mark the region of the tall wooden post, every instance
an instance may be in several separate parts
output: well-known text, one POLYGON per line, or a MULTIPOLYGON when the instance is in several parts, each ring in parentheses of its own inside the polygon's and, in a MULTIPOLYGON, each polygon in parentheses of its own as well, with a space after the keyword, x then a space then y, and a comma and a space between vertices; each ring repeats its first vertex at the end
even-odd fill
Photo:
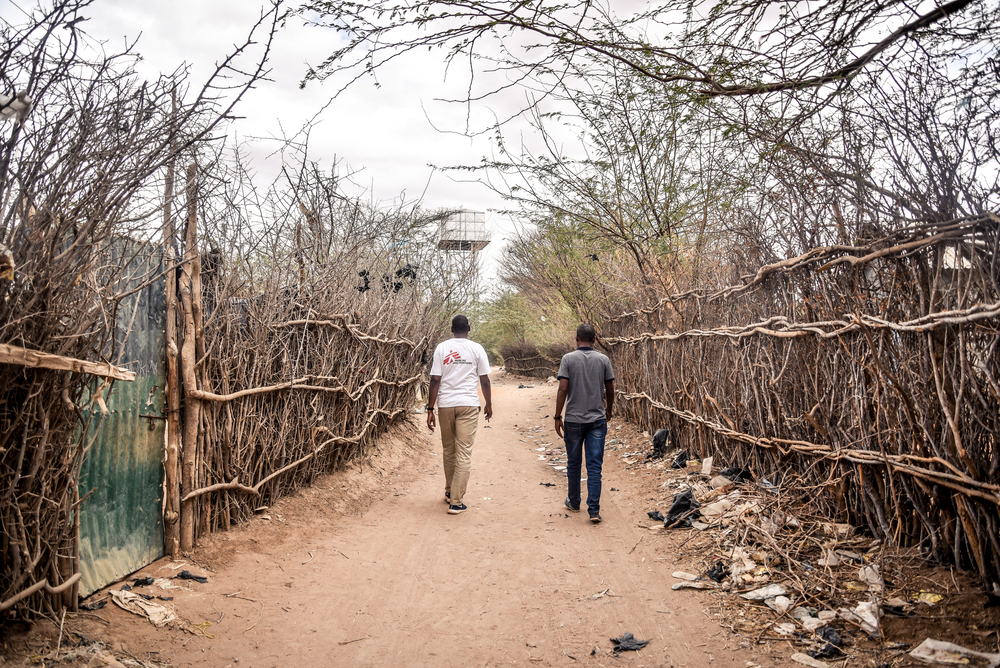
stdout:
POLYGON ((168 164, 166 173, 163 235, 166 247, 167 274, 166 289, 166 329, 167 393, 167 422, 165 452, 164 491, 165 506, 164 513, 164 547, 167 554, 176 559, 180 554, 180 489, 178 475, 181 433, 180 410, 180 384, 178 368, 177 321, 177 261, 175 247, 175 228, 173 218, 173 210, 175 160, 173 156, 168 164))
MULTIPOLYGON (((184 313, 184 338, 180 353, 180 363, 185 393, 184 399, 183 446, 181 465, 181 493, 182 497, 195 489, 198 442, 198 432, 200 420, 200 401, 192 395, 197 390, 196 363, 196 344, 197 336, 195 302, 195 295, 200 296, 200 262, 197 243, 197 164, 188 166, 187 177, 187 218, 185 234, 185 251, 180 283, 181 300, 184 313)), ((180 532, 180 547, 182 551, 191 549, 194 543, 195 513, 197 498, 181 503, 180 532)))

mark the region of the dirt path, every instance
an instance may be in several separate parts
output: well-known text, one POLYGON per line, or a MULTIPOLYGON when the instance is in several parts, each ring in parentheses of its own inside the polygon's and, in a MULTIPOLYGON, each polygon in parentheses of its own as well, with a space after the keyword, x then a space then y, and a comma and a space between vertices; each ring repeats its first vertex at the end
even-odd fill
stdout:
POLYGON ((662 557, 665 544, 637 526, 646 506, 630 492, 616 455, 606 457, 602 525, 591 525, 585 513, 564 513, 565 479, 537 457, 539 444, 557 441, 548 417, 554 404, 554 383, 518 390, 519 379, 503 378, 494 381, 495 419, 477 435, 466 513, 452 517, 445 512, 439 439, 423 429, 393 443, 365 467, 321 479, 316 486, 289 497, 240 530, 213 535, 183 567, 164 559, 141 572, 161 577, 187 567, 210 580, 172 593, 179 616, 207 633, 155 628, 145 620, 109 605, 99 613, 105 621, 80 617, 76 629, 112 641, 114 649, 183 666, 413 666, 574 665, 689 666, 745 667, 748 660, 762 661, 706 616, 703 592, 672 592, 674 563, 662 557), (609 638, 627 632, 651 641, 647 649, 612 658, 609 638))

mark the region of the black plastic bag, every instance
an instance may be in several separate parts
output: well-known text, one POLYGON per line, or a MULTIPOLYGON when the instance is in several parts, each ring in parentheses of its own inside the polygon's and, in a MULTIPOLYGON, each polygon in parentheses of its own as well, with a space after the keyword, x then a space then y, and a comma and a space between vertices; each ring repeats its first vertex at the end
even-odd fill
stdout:
POLYGON ((648 511, 647 514, 650 519, 656 521, 662 522, 665 518, 660 511, 648 511))
POLYGON ((752 475, 748 469, 739 467, 729 467, 720 471, 719 475, 720 475, 738 484, 752 481, 753 479, 752 475))
POLYGON ((722 561, 717 561, 707 574, 709 578, 718 583, 725 579, 729 574, 729 570, 722 561))
POLYGON ((615 656, 619 655, 622 651, 637 651, 643 649, 650 641, 639 640, 634 637, 632 633, 626 632, 619 638, 610 638, 611 642, 615 644, 613 651, 615 656))
POLYGON ((668 438, 670 434, 668 429, 662 428, 655 432, 653 436, 652 443, 653 450, 649 458, 650 460, 661 459, 665 456, 668 438))
POLYGON ((835 627, 829 626, 823 626, 816 629, 815 633, 826 642, 836 647, 840 647, 844 644, 842 638, 839 632, 835 627))
POLYGON ((691 520, 701 516, 700 512, 696 509, 701 506, 694 498, 691 490, 676 494, 664 520, 664 528, 682 528, 691 526, 691 520))
POLYGON ((178 579, 192 580, 201 583, 207 583, 208 580, 207 577, 195 575, 186 570, 179 572, 179 574, 173 578, 178 579))
POLYGON ((807 654, 813 658, 818 659, 839 657, 843 655, 843 652, 838 648, 832 644, 826 643, 821 649, 808 651, 807 654))
POLYGON ((688 459, 688 454, 686 450, 683 450, 677 454, 674 460, 671 465, 671 469, 679 469, 686 468, 688 459))

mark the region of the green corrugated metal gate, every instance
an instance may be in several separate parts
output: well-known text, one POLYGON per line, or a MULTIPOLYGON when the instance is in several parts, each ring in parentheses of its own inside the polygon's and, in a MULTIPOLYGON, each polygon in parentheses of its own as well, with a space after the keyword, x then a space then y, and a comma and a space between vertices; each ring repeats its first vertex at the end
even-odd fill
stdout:
MULTIPOLYGON (((163 555, 162 501, 165 383, 165 276, 123 300, 116 321, 115 343, 111 361, 136 373, 134 382, 116 381, 110 393, 105 393, 108 412, 102 419, 100 409, 94 406, 89 417, 88 443, 92 443, 82 466, 79 489, 81 497, 91 494, 81 505, 80 522, 80 595, 84 596, 145 566, 163 555)), ((125 241, 115 244, 113 261, 127 263, 129 275, 138 277, 126 288, 119 286, 119 292, 137 288, 150 276, 162 273, 162 254, 154 245, 125 241)))

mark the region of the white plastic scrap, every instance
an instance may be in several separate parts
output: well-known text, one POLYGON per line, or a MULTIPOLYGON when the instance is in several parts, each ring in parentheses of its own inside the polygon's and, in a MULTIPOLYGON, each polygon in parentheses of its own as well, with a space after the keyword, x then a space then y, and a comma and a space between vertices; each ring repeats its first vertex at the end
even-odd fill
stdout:
POLYGON ((875 593, 881 593, 883 589, 884 583, 883 579, 879 573, 877 564, 862 567, 858 573, 858 579, 868 584, 869 591, 875 593))
POLYGON ((879 620, 881 617, 881 610, 877 602, 874 601, 860 602, 853 610, 842 608, 838 611, 841 617, 849 621, 857 623, 869 634, 876 636, 880 634, 879 627, 879 620))
POLYGON ((754 571, 759 566, 742 547, 735 547, 732 552, 732 561, 730 565, 730 569, 731 575, 734 579, 741 574, 754 571))
POLYGON ((841 559, 831 550, 827 550, 825 556, 819 559, 817 563, 821 566, 825 566, 834 567, 840 565, 841 559))
POLYGON ((809 632, 814 632, 818 627, 825 625, 824 621, 816 617, 812 616, 806 608, 800 606, 793 609, 789 612, 790 616, 797 621, 809 632))
POLYGON ((671 588, 672 590, 691 589, 714 589, 718 587, 714 583, 706 582, 701 582, 679 581, 681 582, 674 583, 671 588))
POLYGON ((788 611, 792 604, 792 600, 784 596, 780 595, 770 599, 766 599, 765 604, 772 609, 782 614, 788 611))
POLYGON ((747 600, 765 600, 770 598, 774 598, 778 596, 783 596, 787 593, 779 584, 771 584, 766 586, 740 595, 743 598, 747 600))
POLYGON ((707 505, 701 508, 701 514, 707 518, 713 518, 721 516, 733 506, 733 501, 728 498, 723 498, 718 501, 707 505))
POLYGON ((793 609, 789 612, 789 616, 793 619, 797 620, 801 620, 812 616, 808 609, 802 606, 798 606, 793 609))
POLYGON ((982 653, 951 643, 927 638, 921 644, 909 653, 911 657, 927 663, 955 665, 969 665, 968 657, 975 657, 987 661, 987 668, 998 668, 1000 664, 1000 654, 982 653))
POLYGON ((827 623, 822 620, 812 616, 799 620, 802 625, 806 630, 810 632, 814 632, 820 627, 827 623))
POLYGON ((797 629, 794 624, 785 622, 787 623, 776 624, 772 627, 775 631, 781 635, 785 635, 790 636, 795 634, 797 629))
POLYGON ((802 653, 794 653, 790 658, 794 661, 803 665, 809 666, 811 668, 829 668, 830 664, 820 661, 802 653))

